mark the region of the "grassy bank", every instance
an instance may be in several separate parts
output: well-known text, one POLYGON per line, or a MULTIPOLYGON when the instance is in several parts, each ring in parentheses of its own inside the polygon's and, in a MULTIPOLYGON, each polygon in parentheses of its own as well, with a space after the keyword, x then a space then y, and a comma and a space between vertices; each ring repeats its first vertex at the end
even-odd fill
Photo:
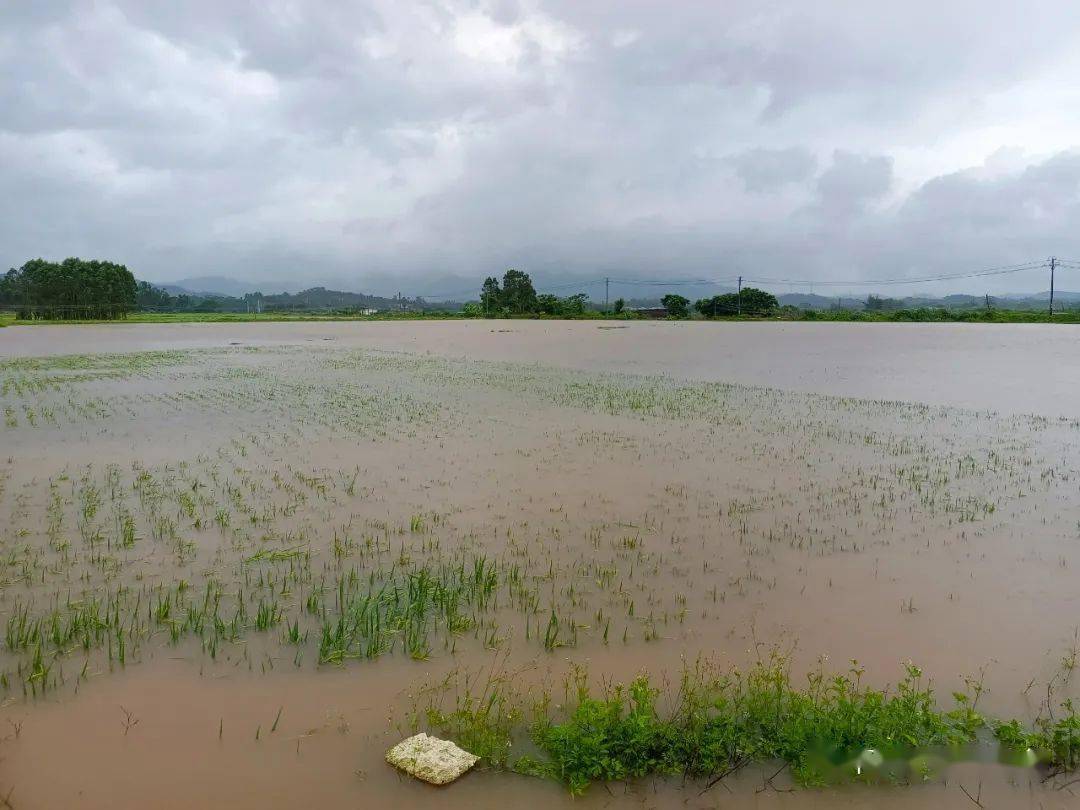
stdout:
POLYGON ((1057 312, 1051 317, 1048 311, 990 309, 986 310, 954 310, 931 308, 888 311, 870 311, 828 310, 822 311, 806 310, 789 317, 793 320, 872 322, 954 322, 977 323, 1058 323, 1073 324, 1080 323, 1080 311, 1072 310, 1057 312))

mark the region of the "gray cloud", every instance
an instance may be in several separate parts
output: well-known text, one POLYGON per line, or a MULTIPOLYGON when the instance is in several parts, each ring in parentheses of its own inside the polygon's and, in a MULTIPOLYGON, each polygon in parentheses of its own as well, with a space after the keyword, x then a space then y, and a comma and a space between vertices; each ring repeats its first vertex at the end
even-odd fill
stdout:
POLYGON ((892 186, 893 160, 886 156, 865 156, 837 150, 833 156, 831 165, 817 178, 817 188, 823 206, 832 213, 841 215, 859 211, 867 204, 886 195, 892 186))
MULTIPOLYGON (((213 274, 284 284, 333 283, 421 292, 518 265, 550 280, 611 273, 672 278, 767 267, 772 277, 861 278, 926 275, 1060 254, 1080 258, 1075 225, 1080 197, 1080 123, 1069 112, 1079 100, 1068 77, 1080 67, 1080 10, 1066 1, 1035 4, 913 3, 872 7, 851 1, 692 3, 437 0, 250 4, 201 0, 181 4, 122 0, 54 0, 3 6, 0 24, 0 263, 13 266, 32 256, 88 255, 125 260, 142 277, 159 280, 213 274)), ((999 289, 1033 287, 1031 278, 1005 277, 988 281, 999 289)))
POLYGON ((746 191, 766 193, 778 190, 789 184, 799 183, 809 178, 814 173, 817 163, 814 155, 802 148, 793 147, 785 149, 769 149, 755 148, 735 156, 732 160, 736 173, 742 181, 746 191))

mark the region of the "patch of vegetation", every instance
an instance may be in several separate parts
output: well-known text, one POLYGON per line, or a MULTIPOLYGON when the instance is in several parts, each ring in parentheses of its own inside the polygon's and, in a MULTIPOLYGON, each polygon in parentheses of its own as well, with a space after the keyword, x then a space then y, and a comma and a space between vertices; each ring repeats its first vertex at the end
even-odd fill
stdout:
POLYGON ((703 316, 710 318, 727 316, 766 317, 775 315, 779 310, 778 299, 772 294, 753 287, 745 287, 738 292, 721 294, 697 301, 694 305, 695 310, 703 316))
POLYGON ((511 739, 523 731, 519 720, 528 714, 509 696, 513 679, 490 680, 480 697, 468 692, 457 699, 453 712, 427 711, 428 723, 467 746, 479 742, 487 764, 562 782, 576 795, 592 784, 653 776, 681 776, 701 780, 708 788, 749 765, 779 764, 771 779, 788 769, 797 786, 821 786, 847 781, 902 783, 929 780, 947 761, 974 758, 976 743, 998 741, 1002 761, 1032 765, 1039 761, 1052 775, 1080 766, 1080 717, 1069 700, 1062 702, 1060 715, 1038 719, 1032 729, 1015 720, 1004 722, 984 717, 976 708, 983 689, 981 681, 968 680, 968 692, 955 693, 952 710, 938 708, 933 689, 919 668, 909 664, 896 689, 876 689, 862 684, 862 670, 854 663, 848 673, 835 674, 819 669, 809 674, 805 687, 793 683, 788 660, 778 654, 746 671, 719 672, 701 662, 684 670, 676 694, 665 696, 645 674, 629 683, 590 687, 585 671, 576 670, 568 685, 574 696, 563 711, 553 707, 549 691, 533 702, 534 719, 527 732, 537 752, 510 762, 511 739))
POLYGON ((550 294, 537 294, 529 274, 515 269, 506 270, 501 284, 496 277, 487 277, 482 286, 479 304, 466 304, 463 313, 469 316, 541 316, 567 318, 583 317, 590 310, 587 293, 579 293, 563 298, 550 294))
POLYGON ((0 304, 7 304, 16 310, 18 318, 28 320, 94 319, 107 320, 121 318, 136 307, 136 281, 126 266, 106 261, 88 261, 77 258, 68 258, 61 262, 49 262, 42 259, 30 260, 17 270, 13 268, 0 278, 0 304))
POLYGON ((1015 310, 992 308, 966 309, 954 309, 942 307, 920 307, 891 310, 804 310, 785 306, 779 313, 780 319, 795 320, 842 322, 848 321, 873 323, 888 322, 952 322, 975 323, 1056 323, 1073 324, 1080 323, 1080 310, 1057 311, 1051 316, 1047 310, 1015 310))
MULTIPOLYGON (((6 701, 74 688, 88 677, 164 654, 198 658, 200 666, 268 672, 284 664, 311 670, 389 656, 469 662, 490 651, 557 661, 608 646, 655 644, 658 660, 689 634, 731 620, 731 604, 775 589, 774 550, 803 558, 857 554, 905 539, 894 530, 899 517, 918 529, 960 539, 1000 524, 1020 498, 1031 504, 1052 503, 1076 486, 1068 461, 1079 423, 648 376, 576 372, 531 365, 453 360, 405 353, 283 346, 17 358, 0 362, 0 428, 17 462, 54 446, 48 463, 12 464, 0 471, 0 589, 0 691, 6 701), (483 431, 508 403, 532 413, 569 409, 550 424, 574 424, 549 458, 580 459, 600 448, 610 458, 682 459, 688 445, 723 452, 733 468, 755 472, 760 482, 717 500, 718 482, 696 493, 691 482, 672 477, 646 512, 598 509, 582 519, 558 497, 547 503, 549 514, 501 514, 517 497, 508 492, 473 514, 429 492, 441 473, 409 483, 360 454, 326 455, 329 444, 438 454, 438 439, 467 437, 487 454, 505 435, 483 431), (68 455, 69 442, 84 434, 115 439, 151 435, 162 449, 151 454, 68 455), (663 528, 665 517, 707 513, 700 558, 686 541, 697 535, 663 528), (777 471, 813 461, 814 474, 797 493, 770 485, 777 471), (715 567, 714 533, 739 554, 715 567), (193 423, 209 426, 195 446, 180 441, 193 423), (648 450, 643 437, 664 434, 665 450, 648 450), (848 459, 843 468, 816 464, 827 453, 848 459), (869 530, 853 536, 844 531, 855 514, 869 530)), ((981 686, 944 711, 913 671, 896 690, 866 689, 857 672, 794 682, 779 659, 745 673, 694 670, 672 691, 644 678, 619 689, 574 680, 561 706, 521 691, 522 677, 460 687, 421 716, 493 765, 558 779, 580 791, 593 781, 678 772, 704 783, 756 762, 809 785, 845 778, 917 780, 975 741, 1060 770, 1077 765, 1077 717, 1068 704, 1034 723, 986 721, 975 708, 981 686)), ((538 452, 516 432, 523 454, 538 452)), ((899 613, 916 610, 907 594, 899 613)))

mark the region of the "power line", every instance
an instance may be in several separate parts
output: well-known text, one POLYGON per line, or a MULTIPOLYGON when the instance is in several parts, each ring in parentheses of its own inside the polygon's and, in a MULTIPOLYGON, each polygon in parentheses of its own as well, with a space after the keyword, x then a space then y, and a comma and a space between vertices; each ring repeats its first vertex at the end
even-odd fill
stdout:
POLYGON ((902 277, 885 279, 831 280, 781 279, 759 277, 745 279, 759 283, 798 285, 845 286, 875 286, 925 283, 1010 274, 1041 269, 1050 266, 1046 260, 1018 265, 1004 266, 957 273, 917 277, 902 277))
POLYGON ((674 286, 697 285, 709 285, 733 283, 737 280, 738 276, 733 276, 728 278, 690 279, 677 279, 671 280, 659 279, 655 280, 639 279, 628 279, 612 278, 611 281, 619 284, 645 286, 674 286))
MULTIPOLYGON (((605 278, 597 278, 554 285, 545 286, 544 289, 553 291, 574 288, 578 288, 605 283, 605 278)), ((438 293, 422 294, 415 296, 416 298, 431 299, 442 299, 453 298, 461 296, 475 296, 477 288, 473 287, 466 290, 457 291, 449 293, 438 293)))
MULTIPOLYGON (((743 282, 784 285, 805 286, 875 286, 926 283, 1018 273, 1048 268, 1049 260, 1042 260, 1013 265, 1008 265, 955 273, 910 277, 900 277, 881 279, 802 279, 748 276, 741 276, 743 282)), ((644 286, 676 286, 730 284, 739 282, 739 275, 723 278, 667 279, 633 279, 611 278, 614 283, 644 286)), ((1067 266, 1080 268, 1080 262, 1065 260, 1055 260, 1058 267, 1067 266)))
MULTIPOLYGON (((1040 260, 1016 264, 998 266, 954 273, 908 277, 848 279, 807 279, 754 276, 740 276, 669 279, 651 279, 610 277, 594 278, 543 287, 545 291, 557 291, 572 288, 584 288, 602 284, 608 289, 610 284, 643 287, 667 287, 733 285, 739 282, 788 286, 855 287, 894 286, 909 284, 920 284, 1013 274, 1050 268, 1051 260, 1040 260)), ((426 299, 451 299, 464 296, 476 296, 476 287, 447 293, 434 293, 415 296, 426 299)), ((1056 269, 1080 269, 1080 260, 1054 259, 1056 269)))

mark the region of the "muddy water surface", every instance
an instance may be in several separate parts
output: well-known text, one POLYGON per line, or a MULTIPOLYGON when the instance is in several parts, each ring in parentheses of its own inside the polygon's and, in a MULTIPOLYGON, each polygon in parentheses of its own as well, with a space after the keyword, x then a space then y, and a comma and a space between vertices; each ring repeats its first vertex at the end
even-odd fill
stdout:
MULTIPOLYGON (((1070 693, 1080 598, 1074 573, 1080 564, 1078 368, 1068 327, 633 324, 621 330, 590 323, 429 322, 7 328, 0 335, 0 514, 0 616, 4 621, 0 794, 23 807, 456 805, 493 807, 569 803, 561 787, 485 770, 439 792, 401 778, 380 760, 385 749, 408 731, 425 689, 456 673, 513 672, 522 689, 559 685, 573 664, 596 676, 625 680, 643 670, 669 676, 700 655, 722 666, 744 666, 779 649, 801 670, 859 662, 876 685, 895 683, 909 659, 931 674, 943 697, 970 675, 984 678, 986 711, 1031 719, 1041 710, 1051 682, 1055 701, 1070 693), (438 594, 420 613, 399 606, 425 586, 438 594), (370 594, 395 595, 370 609, 370 594)), ((988 806, 1071 806, 1080 798, 1030 771, 967 763, 931 784, 903 788, 784 792, 752 770, 703 795, 700 786, 657 781, 591 789, 581 803, 609 806, 971 806, 961 783, 988 806)))
POLYGON ((0 355, 18 356, 64 353, 92 348, 97 351, 222 347, 237 343, 248 345, 299 345, 333 341, 336 345, 439 354, 447 357, 543 363, 585 370, 625 371, 644 374, 667 373, 683 377, 873 398, 898 399, 1001 411, 1080 416, 1080 326, 1027 324, 880 324, 834 323, 566 322, 465 320, 461 321, 250 323, 14 327, 0 333, 0 355))

